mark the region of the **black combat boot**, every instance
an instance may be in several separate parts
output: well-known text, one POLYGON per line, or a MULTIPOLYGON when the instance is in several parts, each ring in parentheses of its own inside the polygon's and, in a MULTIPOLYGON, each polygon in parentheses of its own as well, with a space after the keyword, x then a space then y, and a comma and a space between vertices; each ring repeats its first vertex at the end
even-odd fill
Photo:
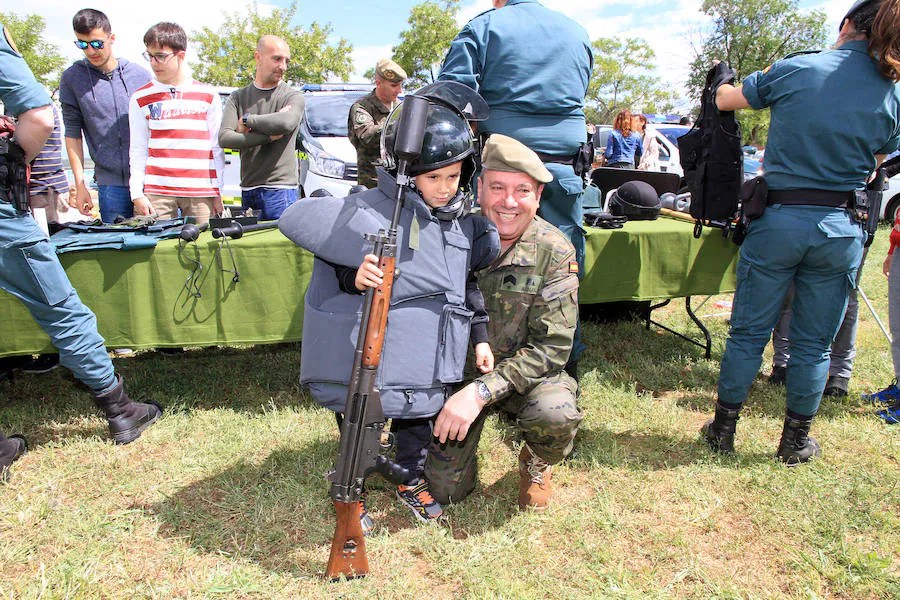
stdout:
POLYGON ((786 415, 784 423, 782 435, 776 456, 789 467, 795 466, 806 462, 820 454, 820 447, 816 439, 808 435, 813 418, 806 420, 798 420, 786 415))
POLYGON ((161 408, 155 402, 147 403, 137 403, 130 400, 125 390, 122 378, 117 375, 117 384, 115 388, 103 394, 94 395, 98 406, 103 412, 108 421, 110 431, 115 440, 116 444, 127 444, 137 439, 143 431, 158 419, 161 413, 161 408))
POLYGON ((734 438, 736 430, 736 423, 739 418, 740 407, 736 409, 726 408, 717 401, 716 405, 714 418, 705 423, 701 430, 701 435, 706 441, 713 451, 723 454, 732 454, 734 451, 734 438))
POLYGON ((27 443, 24 437, 17 435, 13 435, 8 438, 0 431, 0 483, 5 483, 9 477, 9 468, 13 462, 19 458, 27 452, 27 443))

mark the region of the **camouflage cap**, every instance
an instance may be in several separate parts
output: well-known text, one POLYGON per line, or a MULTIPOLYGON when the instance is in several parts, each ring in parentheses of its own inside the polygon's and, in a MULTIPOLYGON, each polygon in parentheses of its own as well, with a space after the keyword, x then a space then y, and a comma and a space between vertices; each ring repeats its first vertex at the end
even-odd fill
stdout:
POLYGON ((553 176, 545 166, 536 153, 520 142, 510 137, 495 133, 490 136, 483 150, 482 163, 484 169, 505 172, 521 172, 530 176, 540 183, 548 183, 553 180, 553 176))
POLYGON ((382 58, 377 62, 375 71, 376 75, 384 79, 393 83, 402 83, 407 77, 407 73, 395 62, 389 59, 382 58))

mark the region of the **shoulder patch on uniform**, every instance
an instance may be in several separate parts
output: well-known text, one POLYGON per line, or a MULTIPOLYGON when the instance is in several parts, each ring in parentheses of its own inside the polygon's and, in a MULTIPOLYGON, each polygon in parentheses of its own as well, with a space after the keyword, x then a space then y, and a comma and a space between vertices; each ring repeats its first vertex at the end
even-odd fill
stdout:
POLYGON ((763 69, 762 72, 764 74, 768 73, 772 67, 772 65, 769 65, 763 69))
POLYGON ((577 274, 579 271, 578 261, 569 261, 569 273, 573 273, 577 274))
POLYGON ((8 43, 12 50, 17 54, 21 55, 12 37, 11 33, 5 25, 3 28, 3 33, 7 43, 8 43))

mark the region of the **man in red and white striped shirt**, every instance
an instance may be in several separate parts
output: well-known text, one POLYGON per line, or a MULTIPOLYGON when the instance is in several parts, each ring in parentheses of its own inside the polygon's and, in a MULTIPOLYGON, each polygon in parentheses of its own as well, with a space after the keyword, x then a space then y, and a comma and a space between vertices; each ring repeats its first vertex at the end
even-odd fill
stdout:
POLYGON ((200 225, 223 210, 221 195, 224 154, 217 141, 222 111, 218 94, 209 87, 192 80, 185 63, 187 37, 182 27, 174 23, 162 22, 151 27, 144 36, 146 50, 143 57, 151 63, 154 79, 134 93, 129 103, 130 141, 130 189, 135 215, 149 215, 155 213, 161 218, 176 218, 180 209, 182 216, 194 216, 200 225))

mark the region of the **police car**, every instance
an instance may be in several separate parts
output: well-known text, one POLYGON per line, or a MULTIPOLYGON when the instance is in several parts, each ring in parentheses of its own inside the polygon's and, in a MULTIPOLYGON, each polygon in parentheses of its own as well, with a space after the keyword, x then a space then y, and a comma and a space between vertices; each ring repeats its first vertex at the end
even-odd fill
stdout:
POLYGON ((356 150, 348 138, 348 117, 351 106, 374 88, 373 84, 306 84, 302 88, 306 102, 306 114, 298 135, 300 196, 308 196, 318 190, 325 190, 335 196, 346 196, 352 186, 356 185, 358 168, 356 150))

